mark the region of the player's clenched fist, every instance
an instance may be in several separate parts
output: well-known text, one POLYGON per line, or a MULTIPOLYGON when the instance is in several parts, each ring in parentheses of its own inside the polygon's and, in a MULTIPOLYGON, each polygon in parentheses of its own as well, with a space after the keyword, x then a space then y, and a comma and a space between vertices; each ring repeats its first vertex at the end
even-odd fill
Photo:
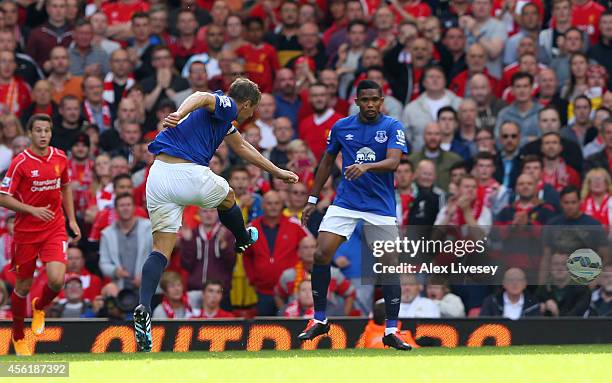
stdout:
POLYGON ((177 126, 181 118, 180 114, 177 112, 176 112, 169 114, 164 120, 164 126, 172 128, 177 126))
POLYGON ((367 170, 367 168, 365 164, 354 164, 347 167, 346 166, 345 173, 345 178, 348 180, 354 180, 362 176, 367 170))
POLYGON ((281 179, 286 183, 288 183, 293 184, 298 182, 299 180, 299 176, 294 173, 290 171, 284 170, 280 170, 280 172, 274 177, 281 179))

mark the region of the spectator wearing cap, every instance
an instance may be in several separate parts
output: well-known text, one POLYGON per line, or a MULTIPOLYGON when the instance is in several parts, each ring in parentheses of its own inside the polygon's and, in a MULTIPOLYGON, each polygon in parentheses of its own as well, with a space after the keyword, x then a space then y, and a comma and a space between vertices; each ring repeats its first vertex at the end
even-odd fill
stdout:
POLYGON ((68 152, 77 136, 81 134, 83 126, 81 115, 81 104, 79 100, 76 96, 68 95, 62 98, 59 105, 58 114, 55 115, 56 119, 54 123, 53 134, 51 140, 51 145, 64 151, 68 152))
MULTIPOLYGON (((612 10, 608 9, 601 15, 599 23, 599 28, 601 32, 601 35, 598 42, 588 50, 588 57, 593 60, 604 66, 608 74, 612 74, 612 10)), ((608 76, 607 88, 611 88, 612 86, 611 76, 608 76)))
POLYGON ((100 268, 104 276, 108 277, 121 288, 139 289, 140 283, 140 275, 145 259, 152 250, 151 225, 150 220, 135 216, 134 198, 130 194, 126 193, 115 197, 114 205, 117 212, 117 221, 102 231, 100 246, 100 268))
POLYGON ((23 80, 15 75, 16 68, 16 57, 14 52, 10 51, 0 51, 0 109, 3 114, 15 114, 19 116, 22 114, 31 102, 31 98, 29 85, 23 80))
POLYGON ((445 88, 446 81, 444 70, 438 66, 429 66, 424 69, 423 76, 423 84, 425 92, 406 106, 402 114, 402 120, 408 132, 408 137, 414 151, 420 151, 423 147, 423 132, 427 124, 437 120, 438 111, 443 107, 450 106, 456 109, 462 100, 453 93, 445 88))
POLYGON ((208 84, 208 76, 206 70, 206 64, 201 61, 193 61, 189 68, 189 75, 187 79, 190 86, 186 89, 182 91, 176 93, 172 99, 176 106, 180 106, 187 97, 195 92, 210 92, 208 84))
POLYGON ((163 292, 162 302, 155 308, 151 316, 156 319, 188 319, 194 317, 194 312, 188 300, 188 297, 184 289, 180 274, 174 271, 165 271, 160 280, 160 286, 163 292))
POLYGON ((74 75, 96 75, 100 76, 109 72, 109 56, 105 51, 92 45, 93 35, 93 30, 91 24, 88 20, 81 19, 76 23, 73 36, 74 41, 68 50, 70 59, 70 72, 74 75))
POLYGON ((275 191, 268 191, 263 198, 263 215, 252 222, 252 226, 256 227, 262 235, 258 241, 244 253, 244 265, 249 280, 256 290, 258 298, 257 307, 258 315, 268 316, 277 314, 273 295, 275 286, 283 270, 293 266, 298 262, 297 251, 300 241, 309 234, 296 219, 284 217, 282 213, 283 205, 279 193, 275 191))
POLYGON ((515 320, 525 317, 529 317, 540 316, 539 304, 536 298, 526 289, 527 285, 527 279, 524 271, 519 268, 510 268, 505 272, 503 280, 503 292, 496 293, 486 297, 482 304, 479 314, 480 317, 503 317, 515 320))
POLYGON ((199 24, 193 9, 180 9, 176 17, 176 26, 177 36, 169 45, 170 50, 174 58, 174 63, 176 70, 181 70, 187 61, 192 55, 205 51, 206 47, 205 43, 197 38, 196 33, 199 27, 199 24))
POLYGON ((88 316, 88 312, 91 311, 91 305, 89 301, 84 298, 84 291, 81 277, 77 274, 70 273, 72 274, 67 274, 64 289, 64 296, 66 297, 61 299, 50 308, 48 310, 49 317, 62 318, 78 318, 88 316))
POLYGON ((152 111, 156 109, 160 101, 166 98, 171 98, 178 92, 188 88, 189 84, 186 80, 174 72, 174 59, 169 48, 162 46, 157 46, 153 49, 152 58, 152 64, 155 71, 153 75, 142 80, 142 86, 145 93, 145 106, 147 111, 152 111))
POLYGON ((196 290, 201 291, 205 290, 203 283, 209 280, 218 280, 225 293, 223 299, 229 302, 229 293, 231 286, 231 280, 236 258, 234 250, 235 237, 220 223, 216 209, 200 209, 198 214, 200 223, 194 230, 185 229, 182 233, 180 244, 181 266, 188 271, 187 288, 190 291, 196 290))
POLYGON ((68 47, 73 39, 73 35, 72 26, 66 21, 66 0, 51 0, 46 2, 46 10, 48 17, 47 22, 31 31, 28 36, 28 41, 26 49, 26 53, 34 59, 41 68, 48 70, 49 66, 48 59, 49 61, 51 51, 54 47, 59 46, 68 47))
POLYGON ((215 318, 231 318, 235 317, 233 313, 222 308, 223 297, 230 293, 225 291, 223 285, 220 281, 210 279, 203 283, 202 291, 202 306, 198 318, 214 319, 215 318))
POLYGON ((51 85, 46 79, 37 81, 32 90, 32 103, 21 113, 21 122, 23 126, 26 126, 30 117, 35 114, 43 114, 52 118, 58 115, 58 107, 52 99, 51 85))
POLYGON ((14 33, 9 30, 2 30, 0 33, 0 51, 15 51, 17 68, 16 71, 16 75, 24 79, 30 86, 34 86, 37 81, 43 79, 44 75, 37 63, 28 55, 20 52, 17 48, 17 42, 14 33))

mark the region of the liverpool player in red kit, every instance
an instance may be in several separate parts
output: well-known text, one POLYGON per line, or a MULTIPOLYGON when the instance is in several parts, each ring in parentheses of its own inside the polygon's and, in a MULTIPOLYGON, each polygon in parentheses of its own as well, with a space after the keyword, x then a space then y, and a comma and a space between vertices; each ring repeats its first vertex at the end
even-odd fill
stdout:
POLYGON ((69 220, 69 227, 73 232, 77 241, 80 237, 80 231, 76 221, 72 194, 69 182, 67 159, 63 151, 49 146, 52 134, 52 122, 49 116, 36 114, 30 118, 27 127, 27 132, 32 141, 31 146, 13 159, 9 168, 0 186, 0 205, 17 213, 14 232, 14 253, 11 265, 17 276, 16 284, 11 297, 13 320, 12 342, 17 355, 31 355, 32 351, 24 336, 24 319, 27 305, 26 298, 31 286, 37 258, 45 263, 48 283, 44 288, 41 295, 32 299, 33 318, 31 327, 34 334, 41 334, 44 330, 45 315, 43 310, 57 295, 64 284, 66 261, 67 237, 63 208, 69 220))

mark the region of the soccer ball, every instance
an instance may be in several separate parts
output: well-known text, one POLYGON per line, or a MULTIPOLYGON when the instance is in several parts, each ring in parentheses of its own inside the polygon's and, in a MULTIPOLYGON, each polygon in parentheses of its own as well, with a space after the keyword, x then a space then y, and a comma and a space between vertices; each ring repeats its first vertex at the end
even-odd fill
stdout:
POLYGON ((591 249, 586 248, 575 250, 569 257, 566 263, 571 279, 580 284, 587 284, 598 277, 602 270, 602 261, 599 255, 591 249))

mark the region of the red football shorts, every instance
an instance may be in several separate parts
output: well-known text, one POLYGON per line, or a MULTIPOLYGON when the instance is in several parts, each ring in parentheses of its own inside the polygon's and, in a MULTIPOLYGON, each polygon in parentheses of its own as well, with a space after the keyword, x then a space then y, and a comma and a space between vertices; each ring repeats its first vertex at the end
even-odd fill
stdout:
POLYGON ((51 236, 42 242, 23 244, 15 243, 13 257, 11 263, 11 270, 15 271, 16 275, 18 279, 28 279, 32 277, 36 267, 36 261, 38 257, 43 263, 54 262, 60 262, 66 264, 67 260, 67 240, 65 233, 58 233, 58 235, 51 236))

